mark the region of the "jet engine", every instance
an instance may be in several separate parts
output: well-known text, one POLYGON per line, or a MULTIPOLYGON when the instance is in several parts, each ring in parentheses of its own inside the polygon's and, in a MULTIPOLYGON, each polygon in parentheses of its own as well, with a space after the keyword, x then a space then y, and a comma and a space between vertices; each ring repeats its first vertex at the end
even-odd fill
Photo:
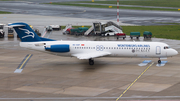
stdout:
POLYGON ((56 45, 49 45, 45 46, 45 50, 47 51, 56 52, 64 53, 65 52, 69 52, 70 50, 69 45, 65 44, 60 44, 56 45))

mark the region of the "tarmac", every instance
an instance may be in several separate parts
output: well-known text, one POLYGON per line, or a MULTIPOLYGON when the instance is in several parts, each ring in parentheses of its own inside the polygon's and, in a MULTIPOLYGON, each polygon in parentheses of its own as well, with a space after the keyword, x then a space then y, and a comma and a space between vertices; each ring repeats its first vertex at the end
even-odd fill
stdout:
MULTIPOLYGON (((39 26, 43 27, 49 25, 62 25, 64 26, 68 24, 71 24, 75 26, 88 25, 88 26, 92 25, 92 22, 97 22, 95 21, 102 22, 106 22, 110 20, 108 20, 92 19, 84 18, 80 18, 64 17, 48 16, 35 15, 27 14, 0 14, 0 23, 7 24, 7 23, 20 22, 24 22, 38 27, 39 26)), ((135 24, 131 24, 119 22, 119 25, 127 26, 131 26, 135 24)), ((117 21, 115 20, 113 21, 115 22, 117 21)), ((111 20, 112 21, 114 20, 111 20)))
MULTIPOLYGON (((16 101, 50 101, 48 100, 58 101, 114 101, 122 94, 123 94, 118 100, 179 100, 180 98, 180 67, 179 69, 180 64, 179 59, 180 55, 168 58, 168 59, 164 61, 168 61, 164 66, 158 67, 156 58, 152 59, 152 58, 147 59, 141 58, 103 58, 105 57, 95 59, 95 65, 89 67, 88 60, 80 60, 74 57, 64 57, 56 56, 44 53, 37 51, 26 49, 19 46, 19 38, 7 38, 7 33, 4 39, 0 39, 0 100, 7 101, 11 100, 16 101), (21 73, 13 73, 27 54, 33 54, 33 55, 21 73), (138 64, 142 63, 145 60, 153 60, 145 66, 139 66, 138 64), (131 83, 133 85, 130 87, 131 83)), ((68 24, 68 20, 72 19, 76 21, 72 22, 75 25, 78 20, 78 25, 82 25, 79 22, 90 24, 95 19, 86 19, 84 20, 80 18, 67 18, 46 16, 26 15, 20 15, 17 14, 9 16, 7 15, 0 15, 0 20, 3 23, 21 22, 25 22, 39 28, 42 33, 44 26, 51 24, 68 24)), ((54 31, 50 37, 50 38, 64 40, 102 40, 109 41, 116 40, 116 37, 91 37, 63 35, 61 31, 54 31)), ((180 40, 173 40, 154 38, 150 40, 144 40, 141 36, 140 40, 134 40, 137 41, 155 41, 164 42, 168 44, 173 48, 180 52, 180 40)), ((125 40, 121 39, 116 41, 133 41, 128 36, 125 40)))
MULTIPOLYGON (((20 1, 0 1, 0 10, 3 11, 11 12, 14 14, 28 14, 35 15, 52 16, 63 17, 84 18, 95 19, 108 20, 112 20, 117 21, 117 9, 113 9, 106 7, 108 8, 98 8, 80 7, 72 6, 58 5, 54 5, 44 4, 42 3, 57 2, 63 2, 64 0, 51 0, 52 1, 46 0, 24 0, 20 1)), ((160 25, 175 24, 180 23, 180 14, 177 8, 176 7, 177 11, 162 11, 142 10, 133 10, 123 9, 119 9, 119 15, 120 19, 119 20, 125 23, 129 23, 137 25, 160 25)), ((64 1, 80 1, 78 0, 66 0, 64 1)), ((122 6, 126 6, 128 5, 124 5, 122 6)))

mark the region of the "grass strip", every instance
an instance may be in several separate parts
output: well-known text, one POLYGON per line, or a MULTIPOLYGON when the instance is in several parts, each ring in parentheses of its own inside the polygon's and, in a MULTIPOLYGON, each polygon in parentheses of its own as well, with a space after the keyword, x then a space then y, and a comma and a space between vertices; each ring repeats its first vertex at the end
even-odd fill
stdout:
MULTIPOLYGON (((127 34, 125 35, 130 35, 130 32, 140 32, 141 34, 142 37, 143 35, 143 33, 144 31, 148 31, 152 32, 152 37, 158 38, 171 39, 180 40, 180 25, 162 25, 160 26, 120 26, 123 28, 123 32, 127 34)), ((73 26, 73 28, 75 28, 82 27, 82 26, 73 26)), ((92 26, 83 26, 85 27, 91 28, 90 27, 92 26)), ((64 27, 66 26, 62 26, 62 29, 66 28, 64 27)))
POLYGON ((0 11, 0 14, 11 14, 11 12, 0 11))
MULTIPOLYGON (((119 0, 119 4, 122 5, 137 5, 146 6, 150 6, 165 7, 180 7, 180 0, 119 0)), ((117 0, 105 1, 100 1, 94 0, 94 2, 90 1, 82 1, 77 3, 92 3, 107 4, 117 4, 117 0)))
POLYGON ((142 37, 143 36, 143 32, 145 31, 149 31, 152 32, 152 37, 161 38, 169 39, 173 39, 180 40, 180 33, 179 35, 180 31, 180 25, 162 25, 160 26, 122 26, 123 30, 123 32, 127 34, 128 35, 130 35, 130 32, 140 32, 142 37))

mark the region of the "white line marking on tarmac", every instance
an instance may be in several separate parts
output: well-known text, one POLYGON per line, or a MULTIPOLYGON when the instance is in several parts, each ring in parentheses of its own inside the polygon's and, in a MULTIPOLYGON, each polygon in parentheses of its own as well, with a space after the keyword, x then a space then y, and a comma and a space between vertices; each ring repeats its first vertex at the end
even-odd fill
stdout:
POLYGON ((142 63, 138 64, 140 66, 145 66, 153 60, 144 60, 142 63))

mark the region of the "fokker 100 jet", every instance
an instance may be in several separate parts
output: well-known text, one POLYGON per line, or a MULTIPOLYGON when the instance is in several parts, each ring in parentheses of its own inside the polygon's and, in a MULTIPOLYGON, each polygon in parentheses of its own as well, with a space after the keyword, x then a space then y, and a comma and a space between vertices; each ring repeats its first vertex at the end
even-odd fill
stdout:
POLYGON ((28 24, 24 23, 13 23, 8 25, 9 26, 13 27, 20 38, 21 39, 20 46, 26 48, 40 51, 54 54, 55 55, 71 57, 76 57, 79 59, 88 59, 89 61, 89 65, 94 65, 94 58, 105 57, 117 57, 142 58, 158 58, 158 63, 161 63, 161 58, 165 58, 174 56, 178 54, 178 52, 174 49, 170 48, 167 44, 160 42, 129 42, 123 41, 119 42, 115 41, 56 41, 56 40, 39 37, 29 26, 28 24))

